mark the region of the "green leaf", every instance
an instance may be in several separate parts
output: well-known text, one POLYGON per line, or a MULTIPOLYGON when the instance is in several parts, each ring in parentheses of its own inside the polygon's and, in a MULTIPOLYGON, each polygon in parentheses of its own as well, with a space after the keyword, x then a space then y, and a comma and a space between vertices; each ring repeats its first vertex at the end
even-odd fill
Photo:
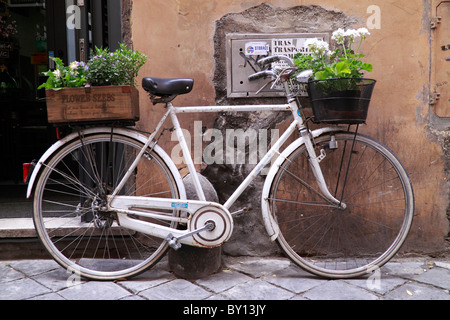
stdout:
POLYGON ((336 75, 337 76, 339 76, 343 74, 350 74, 351 72, 351 71, 348 65, 345 61, 341 61, 343 62, 340 62, 335 65, 336 75))
POLYGON ((373 68, 373 65, 369 63, 363 63, 362 67, 360 67, 364 70, 369 71, 367 72, 372 72, 373 68))

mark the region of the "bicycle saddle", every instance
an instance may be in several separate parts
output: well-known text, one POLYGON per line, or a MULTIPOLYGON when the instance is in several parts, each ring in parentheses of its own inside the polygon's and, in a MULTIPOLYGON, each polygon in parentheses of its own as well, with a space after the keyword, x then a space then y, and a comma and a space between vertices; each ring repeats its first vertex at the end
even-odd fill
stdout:
POLYGON ((194 79, 169 79, 165 78, 145 77, 142 81, 142 85, 145 90, 154 95, 162 97, 189 93, 193 89, 194 79))

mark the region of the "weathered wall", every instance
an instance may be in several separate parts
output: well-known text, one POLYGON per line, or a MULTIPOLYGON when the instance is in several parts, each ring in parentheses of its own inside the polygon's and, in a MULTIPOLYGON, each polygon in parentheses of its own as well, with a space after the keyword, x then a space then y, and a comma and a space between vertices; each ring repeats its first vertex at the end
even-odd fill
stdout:
MULTIPOLYGON (((388 145, 399 157, 410 174, 414 186, 416 201, 416 213, 413 228, 404 248, 410 252, 439 252, 444 250, 445 238, 448 233, 448 220, 446 214, 449 196, 445 163, 446 156, 444 152, 446 120, 435 117, 433 110, 429 105, 431 59, 430 42, 432 34, 430 24, 434 0, 398 0, 389 2, 380 0, 344 1, 321 1, 273 0, 264 2, 257 0, 240 1, 234 0, 154 0, 150 1, 134 0, 131 18, 131 29, 133 47, 149 55, 149 61, 141 72, 141 76, 178 77, 189 77, 195 79, 194 91, 188 95, 177 97, 174 105, 213 105, 217 102, 224 103, 225 75, 223 71, 224 58, 223 49, 225 32, 331 32, 340 27, 360 27, 373 22, 373 13, 369 7, 375 4, 380 10, 380 25, 370 30, 371 35, 364 45, 363 52, 375 68, 370 76, 378 80, 367 123, 361 130, 388 145)), ((259 218, 259 207, 247 216, 236 218, 235 236, 225 248, 230 254, 265 254, 274 252, 276 248, 267 239, 259 218)), ((215 125, 220 130, 225 122, 232 123, 241 117, 229 118, 210 114, 184 115, 181 119, 184 128, 193 131, 193 120, 201 120, 204 127, 211 128, 215 125)), ((141 115, 140 127, 151 130, 164 111, 162 106, 152 106, 141 89, 141 115)), ((236 172, 246 173, 247 168, 217 168, 207 168, 206 174, 212 177, 226 177, 215 182, 220 197, 226 197, 224 182, 227 175, 235 179, 233 183, 242 178, 236 172)), ((283 125, 282 120, 275 115, 271 124, 260 122, 253 115, 240 119, 245 126, 266 126, 283 125)), ((242 203, 258 198, 258 182, 243 197, 242 203)), ((174 145, 165 133, 165 149, 170 154, 174 145)), ((193 137, 198 136, 201 132, 193 132, 193 137)), ((206 169, 204 164, 198 169, 206 169)))

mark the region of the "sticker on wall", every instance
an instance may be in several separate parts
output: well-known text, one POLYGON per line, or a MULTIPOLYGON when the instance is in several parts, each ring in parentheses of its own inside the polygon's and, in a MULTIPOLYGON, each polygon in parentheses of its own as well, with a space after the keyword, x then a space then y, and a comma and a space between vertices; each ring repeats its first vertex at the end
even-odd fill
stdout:
POLYGON ((269 53, 270 47, 267 43, 268 42, 249 42, 245 44, 245 55, 249 56, 250 55, 266 55, 269 53))

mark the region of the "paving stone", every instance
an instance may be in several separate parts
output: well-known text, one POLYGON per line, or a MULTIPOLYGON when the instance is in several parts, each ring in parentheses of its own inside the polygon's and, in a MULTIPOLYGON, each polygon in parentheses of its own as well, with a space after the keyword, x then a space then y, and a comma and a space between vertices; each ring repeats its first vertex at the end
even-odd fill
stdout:
POLYGON ((207 289, 216 293, 219 293, 231 288, 232 287, 245 282, 252 280, 252 278, 236 271, 234 271, 229 269, 225 269, 220 272, 199 280, 195 281, 197 284, 207 288, 207 289))
POLYGON ((127 281, 120 281, 116 283, 125 288, 135 294, 137 294, 140 292, 159 285, 166 282, 177 279, 173 274, 172 274, 167 271, 163 270, 150 270, 141 275, 140 276, 127 281))
POLYGON ((382 274, 399 276, 401 277, 410 278, 423 273, 426 269, 423 268, 423 262, 414 261, 416 262, 405 261, 407 262, 390 262, 381 268, 382 274))
POLYGON ((0 284, 6 282, 8 282, 19 279, 24 277, 24 275, 16 270, 15 270, 8 265, 3 265, 1 266, 0 267, 0 284))
MULTIPOLYGON (((58 269, 36 275, 32 277, 34 280, 48 288, 49 288, 56 292, 67 288, 73 286, 73 280, 70 275, 73 275, 62 268, 58 268, 58 269)), ((85 282, 80 279, 76 279, 78 283, 85 282)))
POLYGON ((252 276, 253 277, 260 277, 274 272, 289 267, 291 263, 288 259, 278 258, 271 258, 249 257, 229 257, 224 259, 225 265, 230 268, 244 273, 252 276))
POLYGON ((137 295, 131 295, 120 299, 120 300, 135 301, 143 301, 147 299, 144 299, 144 298, 137 295))
POLYGON ((53 260, 22 260, 20 261, 15 261, 10 264, 11 267, 30 276, 39 274, 54 270, 59 268, 64 270, 60 265, 53 260))
POLYGON ((412 282, 408 282, 408 283, 394 290, 383 297, 383 299, 388 300, 450 300, 450 294, 445 290, 437 290, 432 287, 412 282))
POLYGON ((286 300, 291 298, 295 295, 293 293, 281 288, 279 288, 265 281, 259 280, 261 279, 257 279, 252 281, 246 282, 236 286, 226 291, 221 293, 221 295, 228 299, 233 300, 286 300))
POLYGON ((131 295, 131 293, 118 285, 112 282, 107 282, 91 281, 72 286, 59 292, 60 295, 66 299, 71 300, 117 300, 125 297, 131 295))
POLYGON ((375 273, 369 277, 361 279, 356 279, 346 280, 346 282, 381 295, 386 293, 403 284, 409 280, 403 278, 395 277, 388 275, 384 275, 381 273, 375 273))
POLYGON ((309 291, 302 295, 304 297, 311 300, 375 300, 379 298, 376 295, 358 287, 355 287, 341 280, 332 280, 320 285, 315 287, 309 291))
POLYGON ((444 268, 450 270, 450 262, 442 261, 436 261, 435 263, 437 267, 444 268))
POLYGON ((447 290, 450 290, 450 270, 445 269, 441 268, 432 268, 421 274, 417 276, 413 277, 413 279, 419 282, 430 284, 447 290))
POLYGON ((181 279, 177 279, 160 285, 141 292, 139 295, 151 300, 200 300, 205 299, 211 296, 211 293, 190 282, 186 280, 181 279))
POLYGON ((421 300, 450 300, 450 270, 447 266, 447 262, 434 262, 428 258, 400 259, 389 263, 373 274, 360 279, 328 280, 319 278, 299 268, 286 259, 275 257, 266 258, 256 257, 224 257, 224 267, 223 271, 193 282, 176 278, 168 269, 168 261, 163 261, 154 268, 128 281, 113 282, 89 281, 78 279, 72 279, 71 274, 51 260, 0 261, 0 300, 30 300, 135 300, 156 299, 173 300, 177 299, 188 300, 265 300, 319 300, 334 299, 353 300, 376 299, 421 300))
POLYGON ((51 290, 32 280, 33 279, 24 278, 18 280, 2 283, 0 289, 0 300, 23 300, 27 299, 47 293, 51 293, 51 290))
POLYGON ((52 292, 53 293, 50 293, 33 297, 27 300, 46 300, 48 301, 65 300, 63 297, 56 293, 52 292))
POLYGON ((292 265, 291 267, 273 272, 273 273, 265 275, 262 279, 275 285, 296 293, 300 293, 309 290, 314 287, 324 283, 325 280, 312 275, 301 269, 292 265))

